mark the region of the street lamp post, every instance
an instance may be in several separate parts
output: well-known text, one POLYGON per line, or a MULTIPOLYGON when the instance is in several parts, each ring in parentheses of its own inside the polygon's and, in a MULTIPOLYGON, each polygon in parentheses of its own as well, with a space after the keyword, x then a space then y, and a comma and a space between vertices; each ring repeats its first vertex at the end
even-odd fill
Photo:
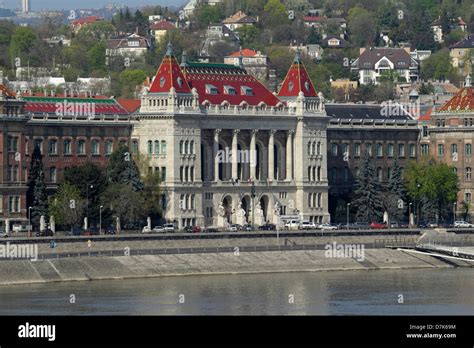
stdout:
POLYGON ((252 181, 251 190, 252 209, 252 229, 254 232, 255 228, 254 220, 255 202, 256 192, 255 185, 254 181, 252 181))
POLYGON ((454 224, 456 220, 456 212, 457 202, 454 202, 453 207, 453 226, 454 228, 454 224))
POLYGON ((28 230, 28 235, 31 236, 31 211, 32 207, 30 207, 32 206, 28 207, 28 219, 29 223, 28 230))
POLYGON ((102 232, 101 227, 102 217, 101 219, 102 213, 103 205, 101 205, 99 211, 99 233, 101 236, 102 232))
POLYGON ((347 222, 346 229, 349 230, 350 216, 349 217, 350 212, 350 209, 351 203, 347 203, 347 222))
POLYGON ((409 227, 412 227, 411 210, 411 207, 413 203, 410 202, 409 205, 409 227))
POLYGON ((91 188, 91 189, 95 186, 87 184, 86 193, 86 214, 87 228, 89 228, 89 221, 88 217, 89 207, 89 188, 91 188))

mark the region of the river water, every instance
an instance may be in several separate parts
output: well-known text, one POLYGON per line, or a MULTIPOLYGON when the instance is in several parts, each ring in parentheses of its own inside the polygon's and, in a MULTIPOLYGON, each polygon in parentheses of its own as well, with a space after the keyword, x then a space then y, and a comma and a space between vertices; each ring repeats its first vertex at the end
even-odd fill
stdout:
POLYGON ((0 286, 0 315, 284 315, 470 315, 474 315, 474 270, 465 268, 451 269, 350 271, 303 273, 287 273, 170 277, 147 279, 55 283, 30 285, 0 286))

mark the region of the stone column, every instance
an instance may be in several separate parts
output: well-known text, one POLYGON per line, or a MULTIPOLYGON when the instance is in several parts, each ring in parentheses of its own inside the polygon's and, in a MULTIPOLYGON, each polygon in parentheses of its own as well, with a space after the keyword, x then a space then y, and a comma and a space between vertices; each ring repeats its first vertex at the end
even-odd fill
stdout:
POLYGON ((238 135, 240 131, 239 129, 234 129, 233 131, 232 146, 232 174, 232 179, 236 180, 238 177, 238 135))
POLYGON ((256 180, 256 168, 257 164, 256 143, 256 136, 258 132, 258 129, 251 130, 250 154, 250 176, 252 180, 256 180))
POLYGON ((273 181, 275 177, 274 168, 274 138, 276 131, 277 130, 270 130, 269 134, 268 151, 268 180, 273 181))
POLYGON ((293 169, 292 171, 293 165, 293 135, 294 131, 293 130, 289 130, 287 135, 286 154, 286 180, 290 182, 293 178, 293 169))
POLYGON ((218 182, 219 180, 219 158, 218 154, 219 148, 219 134, 221 133, 221 129, 215 129, 214 132, 214 142, 213 147, 214 175, 214 181, 218 182))

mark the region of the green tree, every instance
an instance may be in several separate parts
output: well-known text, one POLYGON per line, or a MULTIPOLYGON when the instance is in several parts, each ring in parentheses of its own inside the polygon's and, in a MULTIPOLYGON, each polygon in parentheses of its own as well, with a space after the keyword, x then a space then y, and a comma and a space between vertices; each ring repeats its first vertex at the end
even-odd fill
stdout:
POLYGON ((287 24, 289 21, 288 15, 286 11, 285 5, 279 0, 269 0, 264 7, 264 12, 262 17, 264 27, 270 28, 274 28, 283 24, 287 24))
POLYGON ((261 30, 255 26, 244 26, 237 29, 236 28, 236 33, 237 33, 241 41, 241 45, 246 48, 259 49, 263 48, 260 40, 261 30))
POLYGON ((448 49, 444 49, 433 54, 422 62, 421 67, 421 78, 425 80, 430 79, 442 80, 447 79, 452 79, 453 75, 457 75, 454 69, 451 65, 449 53, 448 49))
POLYGON ((133 98, 135 95, 137 87, 142 84, 146 79, 146 74, 143 70, 134 69, 130 70, 125 70, 120 74, 119 78, 119 82, 122 88, 121 93, 122 97, 127 98, 133 98))
POLYGON ((30 53, 33 46, 33 43, 37 40, 37 36, 33 29, 29 27, 17 27, 14 32, 11 38, 10 48, 10 52, 13 57, 18 57, 23 58, 30 53))
POLYGON ((382 187, 375 174, 375 169, 371 158, 366 152, 361 160, 359 174, 356 178, 355 186, 351 204, 352 208, 356 210, 356 215, 357 217, 366 221, 371 222, 381 218, 383 214, 383 208, 384 208, 380 199, 380 195, 382 191, 382 187))
POLYGON ((202 5, 196 10, 195 15, 196 22, 199 28, 203 29, 207 27, 210 23, 219 23, 224 17, 222 6, 218 5, 213 5, 215 6, 204 4, 206 5, 202 5))
POLYGON ((144 195, 140 192, 136 191, 132 185, 116 182, 112 182, 101 196, 101 203, 104 207, 104 214, 120 220, 121 225, 130 228, 135 227, 142 222, 145 217, 146 219, 147 212, 143 208, 145 205, 144 195))
POLYGON ((104 192, 107 186, 107 182, 104 171, 96 165, 90 162, 87 162, 81 166, 77 166, 66 168, 64 172, 64 182, 79 189, 80 197, 86 200, 89 220, 90 222, 99 220, 99 212, 100 208, 99 199, 100 195, 104 192))
POLYGON ((131 153, 129 152, 128 147, 124 145, 120 145, 112 154, 110 157, 108 166, 107 167, 107 178, 110 183, 114 183, 119 184, 128 185, 134 189, 135 191, 139 191, 143 190, 144 186, 143 180, 141 179, 137 164, 135 162, 132 157, 131 153))
POLYGON ((363 8, 355 7, 349 10, 348 21, 348 26, 349 32, 351 36, 351 41, 355 46, 362 47, 370 45, 373 45, 375 39, 376 31, 376 27, 374 17, 370 12, 363 8))
POLYGON ((417 205, 417 211, 420 212, 424 207, 428 207, 433 210, 437 220, 446 218, 449 214, 451 210, 450 205, 456 201, 459 188, 459 179, 456 173, 454 173, 451 167, 444 163, 441 163, 431 158, 432 159, 424 159, 418 162, 410 162, 405 175, 406 188, 409 196, 417 205))
POLYGON ((48 208, 48 202, 46 190, 46 186, 44 180, 44 174, 41 150, 40 150, 39 146, 35 146, 32 156, 27 186, 27 206, 32 207, 31 212, 31 219, 33 227, 39 227, 41 215, 47 218, 48 208))
POLYGON ((68 182, 63 182, 59 187, 57 192, 53 197, 49 209, 50 216, 54 216, 56 223, 64 227, 69 226, 72 232, 73 226, 80 226, 82 222, 87 204, 85 199, 81 197, 80 190, 74 185, 73 185, 68 182))

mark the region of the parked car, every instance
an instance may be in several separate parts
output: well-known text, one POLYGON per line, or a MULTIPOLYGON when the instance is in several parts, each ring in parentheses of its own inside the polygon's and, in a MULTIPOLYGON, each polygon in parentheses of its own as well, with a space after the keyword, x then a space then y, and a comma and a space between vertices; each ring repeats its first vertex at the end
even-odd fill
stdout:
POLYGON ((419 222, 418 225, 418 227, 423 229, 428 228, 428 223, 426 222, 419 222))
POLYGON ((240 231, 238 230, 242 227, 240 225, 236 224, 231 224, 230 226, 229 224, 228 231, 231 232, 235 232, 240 231))
POLYGON ((153 232, 157 233, 161 233, 165 232, 164 226, 158 225, 160 226, 156 226, 153 228, 153 232))
POLYGON ((468 222, 464 221, 455 221, 454 226, 456 228, 470 228, 474 227, 474 224, 472 224, 468 222))
POLYGON ((401 221, 397 224, 400 225, 397 227, 402 228, 407 228, 411 227, 408 225, 410 225, 408 221, 401 221))
POLYGON ((317 225, 316 227, 315 223, 308 220, 302 220, 299 226, 300 231, 301 230, 305 230, 316 229, 317 225))
POLYGON ((104 229, 104 234, 107 235, 115 235, 116 233, 115 229, 113 228, 115 227, 110 226, 105 228, 104 229))
POLYGON ((152 231, 152 229, 148 226, 144 226, 142 230, 142 234, 149 233, 153 232, 152 231))
POLYGON ((323 223, 318 226, 319 229, 324 230, 337 230, 337 226, 327 223, 323 223))
POLYGON ((242 231, 253 231, 253 226, 249 224, 245 224, 247 225, 242 226, 242 231))
POLYGON ((99 229, 95 227, 93 227, 86 230, 83 230, 82 235, 87 236, 99 235, 100 233, 99 229))
POLYGON ((217 228, 213 227, 209 227, 205 229, 204 228, 203 233, 216 233, 220 231, 217 228))
POLYGON ((201 227, 199 226, 186 226, 184 230, 187 233, 200 233, 201 231, 201 227))
POLYGON ((373 229, 387 229, 387 223, 385 222, 380 222, 382 223, 377 222, 373 222, 370 224, 370 228, 373 229))
POLYGON ((267 224, 259 226, 259 230, 264 231, 271 231, 276 230, 276 225, 269 223, 267 223, 267 224))
POLYGON ((9 234, 4 231, 0 231, 0 238, 5 238, 9 237, 9 234))
POLYGON ((36 236, 39 237, 45 237, 54 236, 54 234, 52 230, 48 228, 36 233, 36 236))
POLYGON ((430 228, 438 228, 439 226, 439 224, 435 221, 431 221, 427 223, 429 229, 430 228))
POLYGON ((285 224, 285 228, 289 229, 290 230, 294 230, 298 229, 299 225, 299 220, 293 219, 294 220, 290 220, 285 224))
POLYGON ((175 230, 175 225, 173 224, 164 224, 163 227, 164 227, 164 231, 167 232, 174 232, 175 230))

